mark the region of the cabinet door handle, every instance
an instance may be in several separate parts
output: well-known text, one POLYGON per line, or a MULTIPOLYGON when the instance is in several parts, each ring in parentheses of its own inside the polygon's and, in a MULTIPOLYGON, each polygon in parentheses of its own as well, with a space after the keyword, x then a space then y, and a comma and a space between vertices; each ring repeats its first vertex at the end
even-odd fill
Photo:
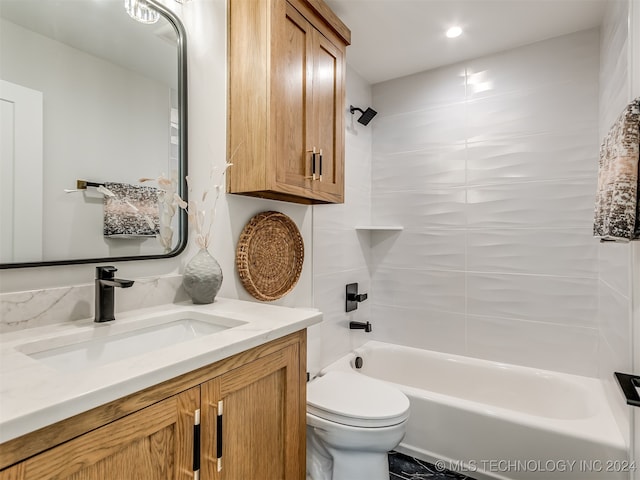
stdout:
POLYGON ((312 154, 312 180, 316 181, 316 155, 317 155, 315 147, 313 147, 312 154))
POLYGON ((194 480, 198 480, 200 473, 200 465, 201 461, 200 457, 201 443, 201 437, 200 414, 200 409, 196 409, 194 413, 193 438, 193 468, 194 480))
POLYGON ((219 401, 217 410, 216 431, 216 448, 217 470, 219 473, 222 469, 223 440, 223 401, 219 401))
POLYGON ((317 153, 315 147, 313 147, 313 149, 307 151, 312 154, 311 159, 312 175, 309 177, 304 177, 307 179, 311 178, 310 179, 314 181, 316 180, 316 157, 317 153))
POLYGON ((319 180, 322 181, 323 173, 323 156, 322 149, 320 149, 319 154, 319 180))

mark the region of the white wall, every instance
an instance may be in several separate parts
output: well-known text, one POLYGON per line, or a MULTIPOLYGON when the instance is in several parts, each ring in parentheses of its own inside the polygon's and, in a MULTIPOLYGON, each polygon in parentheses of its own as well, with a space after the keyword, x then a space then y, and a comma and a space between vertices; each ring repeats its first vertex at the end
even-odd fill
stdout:
POLYGON ((372 219, 374 223, 403 225, 405 230, 372 246, 372 317, 376 325, 375 336, 391 342, 584 375, 597 376, 598 326, 598 246, 591 234, 598 151, 598 104, 599 32, 592 29, 373 86, 374 106, 380 113, 373 126, 372 219))
MULTIPOLYGON (((630 372, 632 367, 631 289, 631 245, 607 242, 598 245, 598 277, 599 375, 604 383, 610 404, 625 438, 629 440, 630 410, 625 404, 619 388, 613 376, 614 371, 630 372)), ((607 9, 602 28, 600 52, 601 56, 600 77, 599 139, 603 139, 605 135, 631 99, 630 78, 628 14, 629 4, 628 0, 620 0, 607 3, 607 9)))
POLYGON ((355 120, 359 117, 351 115, 348 111, 350 104, 364 109, 371 105, 371 88, 353 69, 347 68, 347 93, 345 115, 346 134, 345 145, 345 203, 340 205, 322 205, 313 207, 313 259, 314 305, 323 312, 323 323, 309 329, 309 370, 313 375, 321 368, 365 342, 371 336, 360 330, 348 330, 349 321, 370 321, 371 300, 360 303, 358 309, 349 313, 345 313, 345 285, 358 282, 360 293, 370 292, 370 272, 368 268, 370 241, 368 233, 355 231, 355 225, 366 225, 370 223, 370 206, 372 123, 365 127, 355 120))
MULTIPOLYGON (((172 0, 166 0, 166 5, 178 13, 186 27, 188 44, 189 128, 189 173, 194 180, 195 192, 202 191, 213 165, 224 166, 226 154, 226 0, 193 0, 181 6, 172 0)), ((0 323, 5 323, 8 317, 19 318, 30 305, 42 312, 56 308, 58 322, 67 318, 80 318, 92 314, 94 264, 2 270, 0 278, 0 323), (43 292, 47 289, 55 289, 51 292, 43 292), (74 284, 81 287, 70 289, 74 284)), ((267 210, 278 210, 292 217, 300 230, 306 246, 304 267, 298 284, 290 294, 274 303, 291 306, 312 306, 311 248, 312 240, 312 207, 223 194, 219 201, 214 231, 214 239, 210 251, 220 263, 225 274, 220 296, 253 300, 241 285, 235 269, 235 246, 241 230, 254 214, 267 210)), ((132 288, 118 292, 121 302, 115 303, 121 310, 179 299, 185 297, 174 277, 182 271, 184 265, 197 251, 197 247, 192 243, 186 252, 174 259, 126 262, 116 263, 119 277, 139 280, 132 288), (153 290, 157 284, 165 289, 153 290)), ((53 317, 45 315, 34 315, 32 325, 55 321, 53 317)))

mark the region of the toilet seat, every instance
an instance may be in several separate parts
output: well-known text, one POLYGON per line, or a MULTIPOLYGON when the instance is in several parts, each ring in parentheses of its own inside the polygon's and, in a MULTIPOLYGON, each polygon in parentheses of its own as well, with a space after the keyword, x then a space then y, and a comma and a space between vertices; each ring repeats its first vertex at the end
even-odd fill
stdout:
POLYGON ((382 427, 394 425, 401 423, 407 419, 409 414, 409 400, 401 391, 381 381, 376 380, 354 372, 330 371, 323 376, 315 379, 307 385, 307 412, 318 417, 340 424, 357 427, 382 427))

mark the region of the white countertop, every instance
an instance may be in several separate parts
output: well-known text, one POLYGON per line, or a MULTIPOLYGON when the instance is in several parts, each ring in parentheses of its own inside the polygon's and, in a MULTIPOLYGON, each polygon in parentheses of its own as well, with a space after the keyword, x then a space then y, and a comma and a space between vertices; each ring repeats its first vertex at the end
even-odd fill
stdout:
POLYGON ((315 309, 297 309, 230 299, 217 299, 211 305, 196 305, 189 303, 171 304, 116 314, 116 321, 99 324, 90 319, 22 330, 2 335, 0 342, 0 444, 7 441, 143 389, 321 322, 322 314, 315 309), (242 325, 97 367, 70 372, 61 371, 46 365, 20 351, 32 343, 56 345, 61 336, 82 333, 90 334, 99 329, 109 329, 111 333, 130 325, 143 317, 151 317, 180 309, 197 310, 236 320, 247 322, 242 325))

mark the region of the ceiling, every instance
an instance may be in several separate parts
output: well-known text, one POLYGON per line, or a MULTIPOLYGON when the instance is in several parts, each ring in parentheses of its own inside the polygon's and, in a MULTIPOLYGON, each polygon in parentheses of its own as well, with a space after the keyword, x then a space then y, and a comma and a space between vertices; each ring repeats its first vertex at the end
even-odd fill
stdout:
POLYGON ((613 0, 325 0, 334 11, 352 31, 352 44, 347 50, 347 61, 364 79, 373 84, 527 44, 546 39, 598 26, 601 22, 606 3, 613 0), (456 39, 447 39, 444 34, 445 30, 455 23, 463 27, 464 33, 456 39))

